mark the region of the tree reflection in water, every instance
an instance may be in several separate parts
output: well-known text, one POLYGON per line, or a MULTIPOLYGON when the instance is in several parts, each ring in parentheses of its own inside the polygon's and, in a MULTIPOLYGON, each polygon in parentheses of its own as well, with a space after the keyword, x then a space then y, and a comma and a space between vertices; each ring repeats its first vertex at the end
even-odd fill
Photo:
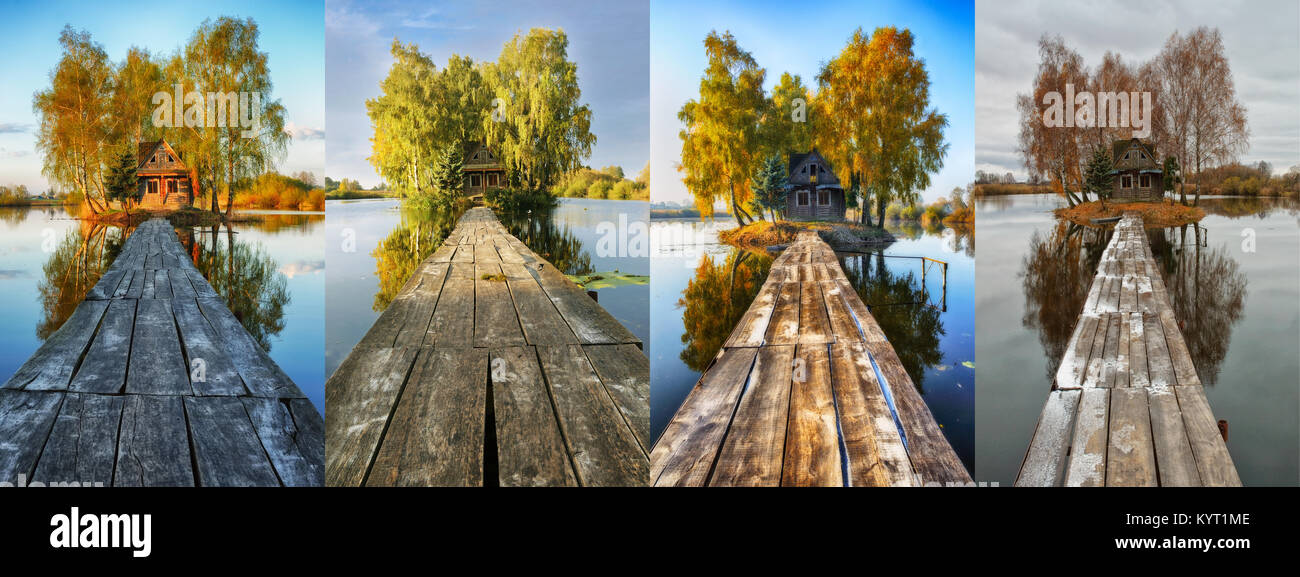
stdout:
POLYGON ((271 351, 271 338, 284 330, 284 309, 291 301, 285 275, 278 270, 278 265, 260 245, 254 246, 239 240, 237 232, 227 225, 216 225, 208 227, 178 228, 178 236, 192 261, 230 310, 264 350, 271 351))
POLYGON ((376 277, 379 281, 379 289, 375 295, 372 307, 374 311, 381 312, 386 309, 418 265, 441 245, 454 228, 457 221, 467 208, 464 204, 453 207, 436 210, 402 207, 400 224, 370 253, 376 260, 376 277))
POLYGON ((717 264, 707 256, 702 256, 694 277, 690 280, 676 306, 683 310, 684 333, 681 338, 685 346, 680 354, 682 361, 694 371, 703 373, 757 295, 769 272, 773 259, 769 256, 733 247, 723 263, 717 264))
POLYGON ((510 211, 496 210, 499 219, 510 233, 526 245, 529 249, 543 258, 567 275, 587 275, 596 272, 592 266, 590 255, 585 251, 583 243, 567 226, 557 226, 554 220, 555 206, 510 211))
POLYGON ((111 264, 119 252, 126 236, 120 228, 82 220, 78 228, 69 230, 62 239, 58 240, 51 255, 42 268, 44 275, 38 286, 40 298, 43 308, 43 316, 36 328, 37 338, 43 341, 59 329, 66 321, 111 264))
MULTIPOLYGON (((1166 229, 1147 229, 1148 240, 1168 291, 1170 302, 1196 368, 1203 384, 1214 385, 1227 352, 1233 326, 1241 317, 1246 296, 1246 278, 1223 245, 1209 247, 1207 230, 1196 224, 1166 229)), ((1081 226, 1059 220, 1048 238, 1035 232, 1019 273, 1026 298, 1023 325, 1036 330, 1048 358, 1046 377, 1049 382, 1054 376, 1084 304, 1102 253, 1110 240, 1111 230, 1081 226)), ((1234 200, 1206 210, 1212 213, 1228 212, 1240 216, 1259 214, 1253 203, 1234 200)))
POLYGON ((943 354, 940 345, 940 337, 946 334, 941 317, 941 310, 932 304, 940 299, 931 295, 914 270, 904 263, 920 262, 912 259, 892 259, 880 252, 865 254, 838 253, 840 265, 846 276, 885 334, 921 394, 927 369, 942 362, 943 354))

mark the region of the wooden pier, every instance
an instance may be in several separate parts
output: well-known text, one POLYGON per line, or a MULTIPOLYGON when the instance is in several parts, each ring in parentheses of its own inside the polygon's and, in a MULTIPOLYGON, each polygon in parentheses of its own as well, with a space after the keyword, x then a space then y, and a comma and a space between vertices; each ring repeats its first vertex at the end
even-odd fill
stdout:
POLYGON ((167 220, 154 219, 141 224, 127 239, 120 254, 71 316, 0 389, 0 482, 55 485, 172 486, 320 486, 324 479, 324 426, 319 412, 248 333, 192 263, 167 220))
POLYGON ((441 247, 419 265, 398 295, 326 383, 327 427, 326 483, 330 486, 475 486, 590 485, 645 486, 648 478, 649 368, 639 340, 558 270, 507 232, 488 208, 469 209, 441 247))
POLYGON ((1161 273, 1151 251, 1141 217, 1127 214, 1115 227, 1066 350, 1017 479, 1016 486, 1237 486, 1241 483, 1204 392, 1167 295, 1161 273))
POLYGON ((804 232, 775 261, 756 298, 652 448, 651 477, 657 486, 896 486, 970 483, 972 479, 944 436, 888 340, 843 273, 832 249, 813 232, 804 232))

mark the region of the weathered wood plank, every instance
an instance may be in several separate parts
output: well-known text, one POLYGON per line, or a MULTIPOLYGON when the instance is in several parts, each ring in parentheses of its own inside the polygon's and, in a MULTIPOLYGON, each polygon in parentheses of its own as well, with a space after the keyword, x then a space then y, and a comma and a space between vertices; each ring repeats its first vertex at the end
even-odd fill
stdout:
POLYGON ((548 296, 577 336, 582 344, 640 343, 639 339, 588 296, 585 291, 570 281, 559 271, 546 262, 540 262, 531 270, 548 296))
POLYGON ((584 345, 583 349, 602 382, 644 451, 648 454, 650 449, 649 429, 650 411, 650 378, 648 358, 636 345, 622 344, 618 345, 584 345))
POLYGON ((579 340, 533 276, 527 270, 522 264, 505 263, 500 265, 502 271, 507 277, 507 284, 511 298, 517 310, 518 319, 528 344, 537 345, 553 345, 578 344, 579 340))
POLYGON ((48 486, 73 483, 83 486, 108 486, 112 484, 118 432, 124 403, 123 396, 69 393, 65 398, 58 417, 42 452, 33 479, 48 486))
POLYGON ((763 347, 759 349, 747 386, 742 392, 736 412, 719 455, 710 484, 716 486, 780 486, 782 477, 787 431, 787 418, 791 408, 790 397, 795 348, 791 345, 763 347))
POLYGON ((148 394, 186 395, 193 393, 185 360, 183 356, 170 301, 161 299, 140 299, 137 306, 125 389, 127 393, 148 394))
POLYGON ((771 345, 798 344, 800 329, 799 325, 800 317, 801 288, 799 282, 787 282, 782 284, 769 323, 765 343, 771 345))
POLYGON ((368 350, 361 354, 349 355, 327 381, 325 386, 326 414, 326 483, 330 486, 359 486, 364 482, 383 435, 416 356, 416 349, 400 347, 368 350))
POLYGON ((1067 453, 1071 443, 1073 426, 1080 402, 1081 390, 1053 390, 1049 395, 1034 432, 1027 452, 1014 486, 1028 486, 1035 487, 1058 486, 1067 461, 1067 453))
POLYGON ((724 349, 689 394, 654 445, 651 454, 651 480, 655 485, 676 486, 701 486, 707 483, 719 449, 724 439, 739 396, 744 387, 757 353, 755 348, 724 349))
MULTIPOLYGON (((799 344, 827 344, 835 341, 821 288, 821 283, 814 280, 807 282, 801 283, 800 292, 799 325, 798 340, 799 344)), ((813 265, 803 265, 809 267, 813 265)))
POLYGON ((922 484, 970 483, 970 474, 945 437, 942 430, 917 389, 891 345, 886 341, 866 344, 883 378, 882 386, 888 390, 900 423, 913 468, 922 484))
POLYGON ((1151 421, 1146 388, 1129 388, 1112 389, 1109 443, 1106 470, 1106 485, 1111 486, 1157 486, 1157 478, 1154 448, 1151 429, 1151 421))
POLYGON ((831 379, 839 416, 839 426, 847 459, 848 486, 910 486, 916 483, 909 457, 866 350, 860 342, 839 340, 831 348, 831 379))
POLYGON ((475 261, 475 282, 474 347, 485 348, 491 346, 520 346, 526 343, 516 310, 499 263, 475 261))
POLYGON ((69 386, 70 391, 114 394, 122 391, 125 385, 128 360, 132 342, 132 332, 135 320, 136 300, 112 300, 102 319, 101 324, 84 359, 69 386))
POLYGON ((573 464, 580 483, 585 486, 648 486, 648 456, 639 443, 579 345, 537 347, 537 351, 573 464))
POLYGON ((198 298, 198 302, 203 313, 222 340, 229 357, 252 396, 295 398, 306 398, 303 393, 252 337, 219 299, 198 298))
POLYGON ((252 397, 241 397, 241 401, 281 484, 285 486, 322 486, 324 482, 325 449, 324 444, 324 420, 308 399, 279 399, 252 397))
POLYGON ((280 486, 279 481, 241 400, 233 397, 200 397, 186 396, 184 401, 199 484, 206 486, 280 486))
POLYGON ((190 445, 182 396, 126 395, 118 439, 117 456, 113 484, 117 486, 195 486, 195 479, 191 464, 190 445))
POLYGON ((1183 417, 1187 436, 1196 460, 1201 482, 1204 486, 1241 486, 1241 481, 1225 443, 1217 427, 1217 423, 1201 386, 1180 387, 1174 389, 1183 417))
POLYGON ((194 298, 177 298, 172 301, 172 309, 177 323, 190 369, 191 381, 195 394, 209 396, 242 395, 247 392, 236 368, 223 349, 221 339, 203 314, 194 298))
POLYGON ((782 486, 842 486, 844 482, 841 467, 836 410, 830 379, 830 363, 825 345, 800 345, 796 350, 791 392, 782 486))
POLYGON ((366 483, 370 486, 482 486, 484 481, 484 438, 489 365, 487 351, 480 349, 426 349, 421 350, 415 367, 401 396, 366 483))
POLYGON ((535 353, 531 347, 492 349, 490 370, 500 486, 573 486, 578 484, 555 413, 551 405, 550 395, 535 353))
POLYGON ((33 390, 66 390, 76 369, 90 345, 94 334, 108 306, 108 301, 88 301, 81 302, 68 319, 14 374, 5 384, 3 388, 33 390))
POLYGON ((1187 436, 1182 413, 1175 392, 1169 388, 1157 389, 1148 389, 1148 397, 1156 464, 1158 465, 1159 482, 1160 486, 1201 486, 1195 458, 1187 436))
POLYGON ((1069 459, 1064 481, 1064 486, 1082 486, 1098 487, 1106 485, 1106 460, 1108 445, 1110 391, 1105 388, 1085 389, 1081 391, 1079 406, 1077 410, 1069 459))
POLYGON ((438 348, 462 348, 474 346, 474 323, 469 321, 475 317, 475 285, 473 264, 452 264, 423 342, 427 346, 438 348))
POLYGON ((50 434, 64 399, 64 392, 25 391, 0 389, 0 482, 18 486, 32 479, 41 452, 50 434))

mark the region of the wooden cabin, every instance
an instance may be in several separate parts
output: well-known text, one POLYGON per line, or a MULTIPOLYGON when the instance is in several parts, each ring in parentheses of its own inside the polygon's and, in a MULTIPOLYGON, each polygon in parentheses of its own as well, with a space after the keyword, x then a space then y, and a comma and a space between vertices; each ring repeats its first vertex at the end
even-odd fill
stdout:
POLYGON ((505 186, 505 172, 496 155, 490 147, 480 143, 476 143, 470 148, 470 152, 466 155, 463 170, 465 188, 464 193, 468 196, 480 195, 490 189, 505 186))
POLYGON ((1157 154, 1153 143, 1136 138, 1115 141, 1112 146, 1112 156, 1114 167, 1111 173, 1114 177, 1111 199, 1124 202, 1158 202, 1162 200, 1164 192, 1163 181, 1163 166, 1157 154))
POLYGON ((144 142, 138 144, 138 159, 136 174, 138 186, 137 196, 139 207, 149 209, 178 209, 192 204, 197 191, 190 169, 185 164, 181 156, 164 140, 144 142))
POLYGON ((846 212, 845 193, 831 165, 815 148, 807 154, 791 153, 789 156, 786 218, 793 220, 844 220, 846 212))

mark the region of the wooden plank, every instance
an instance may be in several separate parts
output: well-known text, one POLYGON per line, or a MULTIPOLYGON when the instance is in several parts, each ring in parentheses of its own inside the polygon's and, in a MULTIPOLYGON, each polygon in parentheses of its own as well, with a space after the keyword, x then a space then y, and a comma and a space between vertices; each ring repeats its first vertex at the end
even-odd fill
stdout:
POLYGON ((579 340, 533 276, 527 270, 522 264, 501 264, 501 270, 507 277, 507 284, 511 298, 517 311, 517 317, 528 344, 539 345, 552 345, 577 344, 579 340))
POLYGON ((901 426, 914 471, 922 484, 964 484, 972 481, 970 474, 945 437, 942 430, 891 346, 888 342, 882 341, 866 345, 883 378, 882 387, 888 390, 901 426))
POLYGON ((1146 350, 1146 337, 1141 312, 1134 312, 1128 314, 1129 340, 1129 364, 1130 386, 1135 387, 1146 387, 1150 381, 1146 350))
MULTIPOLYGON (((822 290, 833 337, 835 342, 842 342, 846 340, 856 343, 862 342, 863 337, 853 312, 846 303, 844 290, 839 282, 829 281, 822 283, 822 290)), ((857 298, 855 293, 852 298, 857 298)))
POLYGON ((614 345, 584 345, 583 350, 602 381, 605 388, 623 416, 643 450, 648 454, 650 447, 649 431, 650 409, 650 379, 648 358, 635 344, 614 345))
POLYGON ((52 486, 73 483, 79 486, 108 486, 112 484, 118 432, 124 401, 122 396, 70 393, 66 396, 38 463, 32 480, 52 486))
POLYGON ((450 268, 447 264, 427 263, 419 268, 413 276, 410 289, 403 289, 403 301, 409 305, 401 330, 397 333, 395 342, 402 346, 418 346, 424 339, 427 333, 450 268))
POLYGON ((189 277, 191 284, 195 291, 197 297, 210 298, 215 298, 219 296, 198 270, 194 268, 187 268, 184 273, 189 277))
POLYGON ((1082 385, 1084 389, 1102 386, 1102 376, 1104 368, 1104 352, 1106 345, 1107 337, 1110 332, 1109 326, 1113 316, 1109 314, 1101 314, 1097 319, 1097 325, 1092 343, 1088 355, 1087 368, 1082 385))
POLYGON ((799 325, 800 315, 800 284, 796 282, 787 282, 782 284, 769 324, 765 340, 766 344, 798 344, 800 329, 799 325))
POLYGON ((825 345, 800 345, 796 352, 790 399, 789 417, 782 482, 782 486, 842 486, 844 482, 841 469, 837 421, 833 392, 831 387, 829 359, 825 345))
POLYGON ((3 388, 33 390, 66 390, 75 371, 88 348, 101 319, 108 307, 109 301, 82 301, 68 319, 14 374, 5 384, 3 388))
POLYGON ((0 450, 0 485, 21 486, 32 478, 41 452, 50 434, 64 398, 64 392, 46 392, 0 389, 0 450))
POLYGON ((1148 389, 1149 408, 1156 462, 1158 466, 1159 482, 1161 486, 1201 486, 1195 458, 1186 433, 1183 416, 1174 390, 1165 389, 1148 389))
POLYGON ((483 263, 475 261, 475 280, 474 347, 485 348, 491 346, 519 346, 526 343, 509 289, 502 275, 501 266, 497 263, 483 263))
POLYGON ((144 298, 163 299, 171 299, 173 295, 168 269, 161 268, 153 271, 153 275, 152 291, 149 292, 150 285, 146 285, 146 294, 144 298))
POLYGON ((579 482, 573 471, 537 357, 531 347, 492 349, 490 372, 500 486, 575 486, 579 482))
POLYGON ((180 395, 193 393, 189 378, 187 365, 182 352, 170 301, 158 299, 140 299, 137 306, 125 389, 127 393, 180 395))
POLYGON ((835 341, 821 288, 821 282, 814 281, 802 283, 800 291, 799 324, 798 343, 803 344, 827 344, 835 341))
POLYGON ((1173 386, 1177 381, 1161 323, 1156 315, 1150 314, 1143 314, 1143 322, 1146 345, 1146 351, 1150 382, 1150 386, 1156 387, 1173 386))
POLYGON ((195 479, 191 464, 191 455, 182 396, 126 395, 118 438, 117 455, 113 484, 117 486, 195 486, 195 479))
POLYGON ((1059 485, 1067 460, 1067 454, 1072 438, 1072 430, 1082 391, 1076 390, 1053 390, 1049 395, 1034 432, 1027 452, 1014 486, 1046 487, 1059 485))
POLYGON ((831 378, 839 416, 839 426, 847 459, 847 486, 912 486, 916 483, 909 457, 866 350, 860 342, 839 340, 831 347, 831 378))
POLYGON ((782 479, 788 416, 790 412, 790 397, 795 345, 763 347, 759 350, 746 387, 742 392, 736 412, 718 458, 710 486, 779 486, 782 479))
POLYGON ((552 266, 544 262, 540 262, 531 270, 543 289, 582 343, 589 344, 639 343, 640 340, 589 297, 584 290, 574 284, 552 266))
POLYGON ((452 264, 423 342, 427 346, 438 348, 462 348, 474 346, 474 326, 471 321, 475 314, 475 282, 473 276, 474 268, 472 264, 452 264))
POLYGON ((314 405, 307 399, 280 399, 249 397, 241 397, 241 401, 281 484, 291 487, 302 486, 322 486, 324 482, 324 421, 314 405))
POLYGON ((1083 315, 1077 322, 1066 350, 1057 371, 1054 385, 1056 389, 1066 390, 1080 388, 1086 375, 1087 366, 1094 339, 1099 323, 1098 317, 1091 315, 1083 315))
POLYGON ((234 364, 250 394, 254 396, 293 398, 305 398, 305 396, 244 328, 219 299, 198 298, 198 302, 203 313, 222 340, 226 348, 227 355, 234 364))
POLYGON ((198 482, 204 486, 280 486, 279 481, 241 400, 233 397, 191 397, 184 398, 198 482))
POLYGON ((1110 390, 1104 388, 1082 389, 1076 416, 1064 486, 1077 486, 1100 487, 1106 484, 1106 460, 1108 445, 1108 426, 1109 420, 1110 390))
POLYGON ((480 349, 426 349, 421 351, 385 434, 366 484, 370 486, 482 486, 484 479, 484 439, 489 364, 487 351, 480 349))
POLYGON ((722 349, 712 366, 703 374, 654 445, 651 454, 651 480, 655 485, 674 486, 703 486, 707 482, 717 455, 725 436, 739 396, 744 387, 757 353, 755 348, 722 349))
POLYGON ((1185 386, 1194 386, 1202 384, 1200 380, 1181 331, 1172 309, 1164 308, 1158 316, 1162 327, 1176 380, 1178 385, 1185 386))
POLYGON ((416 349, 400 347, 368 350, 363 354, 350 354, 329 378, 325 385, 326 416, 326 485, 331 486, 360 486, 364 481, 405 382, 416 356, 416 349))
POLYGON ((648 485, 648 456, 639 443, 579 345, 536 347, 566 443, 580 484, 586 486, 632 486, 643 487, 648 485))
POLYGON ((773 270, 769 275, 751 304, 730 334, 728 339, 723 347, 762 346, 782 284, 780 278, 773 278, 773 270))
POLYGON ((132 331, 135 320, 136 300, 112 300, 102 319, 101 324, 84 359, 69 386, 70 391, 115 394, 121 392, 125 385, 128 361, 132 342, 132 331))
POLYGON ((118 287, 126 271, 118 268, 111 268, 102 274, 98 281, 86 294, 85 299, 90 300, 100 300, 112 298, 118 287))
POLYGON ((170 292, 174 298, 195 298, 197 294, 189 279, 188 274, 183 270, 178 268, 169 270, 168 279, 170 283, 170 292))
POLYGON ((1205 486, 1241 486, 1241 480, 1217 426, 1217 423, 1201 386, 1179 387, 1174 389, 1181 410, 1188 439, 1195 457, 1201 482, 1205 486))
POLYGON ((1112 389, 1109 443, 1106 470, 1106 485, 1111 486, 1157 486, 1157 474, 1146 388, 1129 388, 1112 389))
POLYGON ((246 391, 235 365, 227 356, 222 346, 222 340, 200 310, 198 303, 192 298, 177 298, 172 301, 172 308, 190 367, 191 383, 195 394, 209 396, 232 395, 244 395, 246 391))

